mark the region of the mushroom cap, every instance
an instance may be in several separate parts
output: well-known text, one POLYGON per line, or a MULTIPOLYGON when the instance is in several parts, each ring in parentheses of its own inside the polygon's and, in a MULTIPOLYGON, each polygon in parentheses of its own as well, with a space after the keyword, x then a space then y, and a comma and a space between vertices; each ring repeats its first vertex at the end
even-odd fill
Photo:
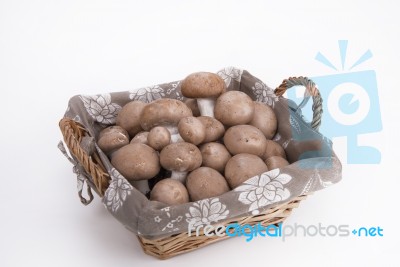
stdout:
POLYGON ((268 167, 260 158, 256 156, 251 154, 247 154, 243 153, 244 154, 238 154, 232 157, 228 162, 225 168, 225 177, 228 183, 233 190, 235 188, 247 180, 252 177, 260 174, 264 172, 268 171, 268 167))
POLYGON ((111 160, 112 165, 127 179, 132 180, 146 180, 151 178, 157 175, 160 170, 159 158, 157 152, 153 149, 145 144, 139 143, 132 143, 134 144, 129 144, 121 148, 114 153, 113 154, 111 160))
POLYGON ((219 143, 213 142, 209 142, 211 143, 206 143, 202 145, 201 144, 200 151, 202 155, 202 166, 210 167, 211 168, 223 173, 227 162, 228 162, 231 157, 230 153, 228 151, 225 146, 219 143))
POLYGON ((180 142, 178 143, 173 143, 166 146, 160 153, 160 162, 163 167, 168 170, 173 171, 184 172, 191 171, 201 166, 202 160, 201 153, 199 149, 194 145, 190 143, 184 142, 180 142))
POLYGON ((265 160, 270 157, 275 156, 279 156, 286 159, 286 155, 285 151, 281 145, 276 142, 271 140, 267 140, 266 145, 265 151, 261 157, 264 161, 265 160))
POLYGON ((161 126, 157 126, 153 128, 152 128, 148 134, 147 138, 147 142, 149 146, 156 150, 160 150, 162 149, 169 144, 170 144, 171 139, 171 135, 167 128, 161 126))
POLYGON ((190 143, 197 145, 203 142, 206 136, 206 129, 204 125, 200 120, 195 117, 185 117, 180 120, 178 124, 178 131, 183 140, 190 143))
POLYGON ((254 104, 255 110, 253 118, 250 122, 249 124, 256 127, 257 128, 264 134, 267 139, 272 139, 276 132, 277 128, 277 119, 275 114, 272 108, 269 106, 263 103, 254 101, 254 104))
POLYGON ((191 98, 204 98, 217 97, 221 94, 226 91, 226 86, 224 81, 221 77, 216 74, 208 72, 197 72, 189 75, 182 81, 181 86, 181 91, 183 96, 191 98))
POLYGON ((214 118, 207 116, 201 116, 196 118, 201 121, 205 127, 206 133, 205 139, 202 141, 205 143, 207 142, 211 142, 219 140, 223 136, 225 132, 225 128, 223 124, 221 122, 214 118))
POLYGON ((141 113, 143 109, 146 105, 147 104, 141 101, 131 101, 122 107, 122 108, 118 114, 116 120, 116 126, 120 126, 126 130, 129 134, 131 138, 133 137, 139 132, 143 130, 140 124, 140 121, 141 113))
POLYGON ((200 167, 189 174, 186 180, 186 186, 191 200, 195 201, 207 198, 215 197, 227 192, 230 190, 226 180, 220 173, 213 169, 208 167, 200 167))
POLYGON ((263 155, 267 142, 267 140, 264 135, 260 130, 253 126, 249 125, 237 125, 229 128, 226 132, 224 136, 224 143, 229 152, 234 155, 238 154, 243 153, 253 154, 259 156, 263 155))
POLYGON ((285 159, 281 157, 277 156, 273 156, 266 159, 265 162, 269 170, 272 170, 277 168, 281 168, 286 166, 289 165, 289 162, 285 159))
POLYGON ((140 120, 141 127, 145 130, 149 130, 156 126, 176 126, 181 118, 192 116, 192 111, 187 105, 180 101, 175 99, 164 98, 162 99, 158 99, 146 105, 143 109, 140 120))
POLYGON ((109 154, 126 145, 129 144, 129 135, 127 131, 121 127, 119 126, 111 126, 102 130, 99 134, 98 145, 103 152, 107 154, 109 154))
POLYGON ((190 99, 192 98, 185 100, 185 102, 184 102, 192 111, 193 116, 196 117, 201 116, 201 114, 198 106, 197 101, 196 99, 190 99))
POLYGON ((254 104, 252 99, 246 94, 240 91, 228 91, 217 98, 214 109, 215 118, 227 126, 231 126, 249 123, 252 119, 254 114, 254 104))
POLYGON ((185 203, 189 202, 189 197, 188 192, 185 186, 180 182, 171 178, 167 178, 160 181, 155 185, 150 194, 150 200, 157 201, 164 203, 168 205, 176 205, 185 203))
POLYGON ((149 132, 145 131, 144 131, 137 133, 132 139, 130 142, 131 144, 134 143, 141 143, 147 145, 148 143, 148 138, 149 132))

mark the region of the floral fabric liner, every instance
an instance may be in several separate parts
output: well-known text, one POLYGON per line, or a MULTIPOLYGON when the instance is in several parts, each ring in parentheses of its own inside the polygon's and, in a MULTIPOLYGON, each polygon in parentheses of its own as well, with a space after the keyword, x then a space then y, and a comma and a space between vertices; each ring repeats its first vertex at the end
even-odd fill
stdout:
MULTIPOLYGON (((250 178, 237 188, 217 197, 169 207, 162 203, 148 200, 144 195, 137 190, 112 166, 108 158, 95 143, 95 148, 99 154, 111 178, 110 184, 102 200, 108 211, 129 230, 148 239, 155 239, 187 231, 189 225, 196 227, 201 225, 216 224, 225 220, 247 216, 256 215, 277 204, 289 201, 298 196, 319 190, 338 182, 341 178, 341 164, 332 149, 332 142, 313 129, 302 117, 292 109, 293 103, 282 97, 277 97, 272 89, 247 71, 232 67, 228 67, 217 72, 224 80, 229 90, 240 90, 249 95, 252 99, 266 104, 272 107, 277 115, 278 123, 278 131, 273 139, 284 147, 289 161, 293 163, 283 168, 269 171, 250 178)), ((116 116, 123 106, 130 101, 135 100, 149 102, 161 98, 173 98, 181 100, 185 100, 180 91, 180 81, 173 82, 142 88, 137 90, 89 96, 84 94, 71 97, 65 116, 81 123, 96 140, 100 130, 115 123, 116 116)), ((82 192, 83 177, 81 172, 78 176, 78 191, 82 192)), ((86 175, 88 185, 93 186, 92 178, 86 175)))

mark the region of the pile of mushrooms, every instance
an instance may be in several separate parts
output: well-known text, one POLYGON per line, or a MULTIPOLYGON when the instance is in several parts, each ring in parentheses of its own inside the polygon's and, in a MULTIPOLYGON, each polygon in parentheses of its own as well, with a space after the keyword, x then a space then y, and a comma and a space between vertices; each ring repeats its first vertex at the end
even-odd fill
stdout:
POLYGON ((98 145, 109 157, 113 166, 135 187, 152 200, 174 205, 218 196, 235 188, 251 177, 267 171, 289 165, 283 148, 277 143, 271 140, 277 132, 277 119, 272 108, 263 103, 253 101, 247 94, 239 91, 227 91, 224 81, 217 74, 206 72, 199 72, 188 75, 181 83, 181 94, 188 99, 184 102, 174 99, 159 99, 149 103, 133 101, 125 105, 118 114, 115 126, 111 126, 101 131, 98 137, 98 145))

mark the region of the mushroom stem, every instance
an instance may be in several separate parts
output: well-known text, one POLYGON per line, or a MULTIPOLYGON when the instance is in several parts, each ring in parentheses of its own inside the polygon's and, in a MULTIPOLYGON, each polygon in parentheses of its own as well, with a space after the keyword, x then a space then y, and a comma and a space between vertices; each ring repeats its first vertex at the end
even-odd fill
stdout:
POLYGON ((145 195, 149 192, 150 192, 150 189, 148 184, 148 180, 140 180, 136 181, 131 181, 132 185, 139 191, 145 195))
POLYGON ((215 98, 211 97, 209 98, 197 98, 197 102, 199 110, 200 110, 201 116, 207 116, 215 118, 214 117, 214 112, 215 98))
POLYGON ((187 172, 173 171, 171 173, 171 179, 173 179, 179 181, 184 184, 187 176, 187 172))
POLYGON ((183 138, 180 135, 178 131, 178 128, 175 126, 167 126, 164 128, 168 128, 166 129, 170 132, 171 138, 171 143, 173 143, 184 142, 183 138))

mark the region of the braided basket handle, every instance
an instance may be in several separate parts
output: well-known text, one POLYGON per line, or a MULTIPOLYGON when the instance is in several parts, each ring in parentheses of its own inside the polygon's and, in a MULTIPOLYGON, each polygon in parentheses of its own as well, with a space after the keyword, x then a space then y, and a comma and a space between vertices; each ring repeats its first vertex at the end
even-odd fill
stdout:
POLYGON ((63 135, 65 144, 66 144, 70 152, 77 160, 79 164, 83 167, 87 174, 89 174, 93 181, 95 191, 102 197, 109 184, 109 176, 96 150, 91 156, 82 148, 80 143, 83 137, 88 133, 83 125, 69 118, 64 118, 59 121, 59 126, 63 135))
POLYGON ((312 96, 313 102, 312 108, 313 112, 313 118, 311 123, 311 127, 317 132, 321 124, 321 118, 323 113, 322 104, 322 99, 320 93, 315 84, 312 80, 306 77, 299 76, 301 77, 291 77, 287 79, 283 80, 283 81, 275 90, 275 94, 279 97, 283 95, 286 91, 288 89, 294 86, 300 85, 306 87, 305 98, 299 106, 300 109, 306 104, 310 96, 312 96))

